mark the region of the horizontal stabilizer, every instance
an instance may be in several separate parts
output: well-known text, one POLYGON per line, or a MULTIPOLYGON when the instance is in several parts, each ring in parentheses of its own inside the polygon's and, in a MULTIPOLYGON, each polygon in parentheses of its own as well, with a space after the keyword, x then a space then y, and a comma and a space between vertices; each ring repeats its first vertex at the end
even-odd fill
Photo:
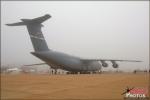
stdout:
POLYGON ((8 24, 5 25, 12 26, 16 26, 29 25, 35 25, 33 24, 39 25, 37 24, 41 25, 41 23, 42 23, 51 17, 49 14, 47 14, 45 15, 37 18, 31 19, 21 19, 22 22, 21 22, 14 23, 8 24))
POLYGON ((16 22, 18 23, 7 24, 5 25, 12 26, 21 26, 26 24, 23 22, 16 22))
POLYGON ((44 16, 32 19, 31 21, 37 23, 42 23, 48 19, 52 17, 48 14, 47 14, 45 15, 44 16))

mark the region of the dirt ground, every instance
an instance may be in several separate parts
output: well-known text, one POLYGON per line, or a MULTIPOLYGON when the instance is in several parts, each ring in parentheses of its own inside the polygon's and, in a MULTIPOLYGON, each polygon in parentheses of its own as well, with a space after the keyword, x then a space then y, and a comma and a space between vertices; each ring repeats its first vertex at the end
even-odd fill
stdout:
POLYGON ((1 74, 1 99, 18 99, 20 100, 25 99, 23 100, 34 99, 39 100, 39 99, 60 100, 82 99, 95 100, 93 99, 100 100, 108 99, 115 100, 122 100, 124 96, 122 95, 121 95, 125 90, 127 86, 132 88, 133 87, 137 87, 148 88, 149 82, 149 74, 144 73, 130 74, 126 74, 101 74, 90 75, 86 74, 78 75, 45 75, 33 74, 29 74, 5 75, 1 74))

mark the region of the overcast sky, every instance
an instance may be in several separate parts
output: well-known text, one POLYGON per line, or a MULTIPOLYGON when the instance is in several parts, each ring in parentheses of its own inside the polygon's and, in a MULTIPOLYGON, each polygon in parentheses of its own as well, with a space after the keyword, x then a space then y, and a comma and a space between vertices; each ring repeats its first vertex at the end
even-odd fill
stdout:
MULTIPOLYGON (((49 14, 53 17, 42 24, 44 24, 44 28, 42 28, 45 38, 49 47, 54 50, 66 53, 84 58, 96 58, 132 60, 142 60, 142 63, 123 63, 117 62, 121 65, 119 69, 129 70, 138 69, 148 69, 149 65, 149 1, 20 1, 2 1, 1 4, 1 55, 2 65, 14 65, 18 66, 26 64, 38 63, 43 62, 29 53, 33 51, 33 49, 26 27, 22 26, 16 27, 8 27, 3 24, 17 22, 24 18, 35 18, 47 14, 49 14)), ((112 69, 112 66, 106 69, 112 69)), ((108 64, 111 66, 111 63, 108 64)))

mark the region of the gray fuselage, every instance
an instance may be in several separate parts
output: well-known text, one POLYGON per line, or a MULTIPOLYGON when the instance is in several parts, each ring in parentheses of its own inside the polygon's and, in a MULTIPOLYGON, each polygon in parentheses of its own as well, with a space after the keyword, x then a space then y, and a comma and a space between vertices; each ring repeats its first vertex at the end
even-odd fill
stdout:
POLYGON ((56 69, 62 69, 64 70, 76 72, 81 71, 95 71, 100 70, 101 66, 99 62, 97 61, 84 61, 81 59, 77 57, 76 57, 66 54, 54 51, 49 50, 51 51, 36 52, 32 52, 32 54, 44 61, 53 68, 56 69))

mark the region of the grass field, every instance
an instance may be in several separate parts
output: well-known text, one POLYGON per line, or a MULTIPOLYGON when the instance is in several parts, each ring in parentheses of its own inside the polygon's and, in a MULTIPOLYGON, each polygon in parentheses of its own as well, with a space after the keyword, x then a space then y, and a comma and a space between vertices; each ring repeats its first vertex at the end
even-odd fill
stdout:
POLYGON ((110 99, 115 100, 119 99, 122 100, 124 96, 120 94, 125 91, 125 90, 127 86, 130 87, 137 87, 148 88, 149 82, 149 74, 143 73, 131 74, 128 73, 124 74, 98 74, 90 75, 86 74, 76 75, 49 75, 29 74, 19 74, 15 75, 5 74, 1 74, 1 99, 17 99, 21 100, 34 99, 38 100, 41 99, 45 99, 56 100, 54 99, 64 100, 69 99, 67 100, 74 99, 85 99, 92 100, 96 99, 99 100, 110 99))

